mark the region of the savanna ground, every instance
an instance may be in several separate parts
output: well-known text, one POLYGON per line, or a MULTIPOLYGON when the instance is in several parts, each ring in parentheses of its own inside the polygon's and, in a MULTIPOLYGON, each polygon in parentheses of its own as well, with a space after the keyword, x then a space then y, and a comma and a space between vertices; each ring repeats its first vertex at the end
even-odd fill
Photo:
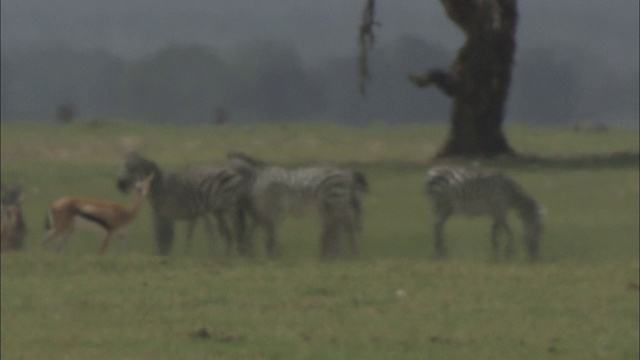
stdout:
MULTIPOLYGON (((1 254, 1 350, 3 359, 522 359, 637 359, 639 355, 639 158, 638 129, 612 128, 604 132, 574 131, 568 128, 541 128, 518 125, 507 127, 507 136, 525 159, 480 162, 500 168, 521 183, 547 210, 540 264, 526 263, 522 245, 513 263, 489 262, 489 223, 487 219, 452 218, 445 229, 451 259, 436 262, 432 257, 431 207, 422 193, 423 176, 446 133, 445 127, 424 125, 352 127, 310 124, 231 126, 152 126, 115 121, 67 126, 2 124, 1 138, 2 182, 24 184, 24 211, 29 229, 26 250, 1 254), (148 204, 128 231, 126 246, 114 241, 105 256, 97 256, 102 233, 80 227, 72 236, 64 254, 38 250, 48 203, 67 194, 100 197, 130 204, 131 199, 116 191, 115 180, 122 162, 121 152, 136 148, 168 171, 191 165, 223 163, 226 152, 240 151, 286 165, 328 162, 354 167, 366 174, 372 188, 365 201, 365 226, 358 260, 318 261, 318 226, 313 216, 289 218, 281 227, 281 258, 268 262, 260 252, 255 259, 225 258, 219 241, 212 250, 200 223, 197 229, 194 252, 185 254, 184 227, 178 227, 173 256, 164 259, 155 255, 148 204)), ((509 222, 519 236, 520 223, 514 216, 509 222)))

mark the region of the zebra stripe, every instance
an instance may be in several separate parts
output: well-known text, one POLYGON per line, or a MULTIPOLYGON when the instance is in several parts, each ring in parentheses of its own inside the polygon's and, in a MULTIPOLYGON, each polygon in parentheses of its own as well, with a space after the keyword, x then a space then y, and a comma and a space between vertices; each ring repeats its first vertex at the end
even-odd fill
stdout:
POLYGON ((279 167, 269 167, 260 173, 253 188, 254 195, 258 202, 270 200, 265 194, 276 191, 282 195, 272 200, 280 202, 283 210, 288 211, 312 202, 321 202, 327 204, 344 204, 351 194, 352 188, 352 181, 348 174, 340 169, 329 167, 310 167, 291 170, 279 167))
POLYGON ((514 209, 522 220, 524 229, 523 233, 529 256, 532 261, 538 258, 539 238, 542 228, 539 208, 536 202, 513 180, 501 173, 490 169, 462 167, 458 166, 438 166, 432 168, 428 171, 424 186, 425 192, 433 200, 435 217, 434 225, 436 253, 440 256, 445 256, 443 233, 443 225, 449 217, 456 213, 474 216, 490 216, 493 220, 491 239, 494 254, 497 258, 498 246, 498 231, 503 230, 509 239, 506 246, 507 256, 511 257, 513 253, 513 238, 506 219, 509 210, 514 209))
POLYGON ((244 179, 241 175, 232 169, 228 168, 220 168, 218 169, 211 169, 202 179, 199 185, 201 196, 198 200, 204 201, 206 209, 213 212, 226 210, 237 206, 237 200, 243 189, 244 179))

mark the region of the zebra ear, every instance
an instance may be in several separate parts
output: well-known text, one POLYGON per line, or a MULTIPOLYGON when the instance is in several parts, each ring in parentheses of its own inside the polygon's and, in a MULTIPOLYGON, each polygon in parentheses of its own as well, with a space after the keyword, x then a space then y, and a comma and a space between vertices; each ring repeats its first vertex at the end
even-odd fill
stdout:
POLYGON ((230 167, 246 178, 252 178, 257 170, 255 165, 248 156, 241 153, 228 153, 227 156, 230 167))
POLYGON ((239 152, 230 152, 228 153, 227 154, 227 159, 231 161, 236 160, 241 161, 249 157, 243 153, 239 152))
POLYGON ((227 154, 228 159, 232 165, 258 167, 266 165, 264 162, 251 157, 241 152, 232 152, 227 154))
POLYGON ((134 150, 132 151, 128 151, 124 153, 124 155, 125 159, 130 160, 134 160, 140 158, 140 155, 134 150))

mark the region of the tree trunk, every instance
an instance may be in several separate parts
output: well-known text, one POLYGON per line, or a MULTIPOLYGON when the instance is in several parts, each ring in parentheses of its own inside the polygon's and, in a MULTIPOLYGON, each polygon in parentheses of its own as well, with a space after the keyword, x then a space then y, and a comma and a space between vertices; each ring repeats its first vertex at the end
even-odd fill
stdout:
POLYGON ((453 99, 453 107, 451 117, 451 129, 446 143, 439 153, 438 157, 453 156, 492 156, 514 153, 502 132, 503 111, 510 83, 515 43, 514 37, 517 19, 516 0, 441 0, 448 16, 465 32, 467 39, 449 70, 433 70, 421 75, 411 75, 410 79, 416 86, 423 87, 433 84, 453 99))

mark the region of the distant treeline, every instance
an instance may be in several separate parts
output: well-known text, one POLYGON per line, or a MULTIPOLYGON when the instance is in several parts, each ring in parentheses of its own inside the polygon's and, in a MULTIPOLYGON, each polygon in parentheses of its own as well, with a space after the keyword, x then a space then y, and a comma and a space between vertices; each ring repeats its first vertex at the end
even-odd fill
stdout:
MULTIPOLYGON (((178 123, 213 122, 222 115, 231 122, 320 119, 357 124, 380 120, 391 122, 431 122, 447 120, 450 104, 449 100, 434 89, 418 90, 407 81, 407 74, 421 72, 432 67, 448 66, 455 54, 415 37, 407 36, 375 49, 371 57, 372 78, 365 99, 358 92, 355 46, 353 56, 330 58, 313 66, 304 63, 295 47, 267 41, 254 41, 230 53, 196 45, 179 45, 167 47, 143 59, 127 60, 96 50, 78 50, 62 46, 35 49, 9 54, 2 52, 1 73, 1 110, 3 119, 26 119, 53 122, 57 106, 71 103, 79 117, 86 118, 113 117, 134 118, 149 122, 174 122, 178 123)), ((507 111, 507 120, 534 123, 574 122, 588 119, 606 122, 610 119, 627 121, 638 117, 639 76, 637 72, 626 78, 615 77, 605 62, 582 57, 579 61, 560 57, 544 49, 518 52, 507 111)))

